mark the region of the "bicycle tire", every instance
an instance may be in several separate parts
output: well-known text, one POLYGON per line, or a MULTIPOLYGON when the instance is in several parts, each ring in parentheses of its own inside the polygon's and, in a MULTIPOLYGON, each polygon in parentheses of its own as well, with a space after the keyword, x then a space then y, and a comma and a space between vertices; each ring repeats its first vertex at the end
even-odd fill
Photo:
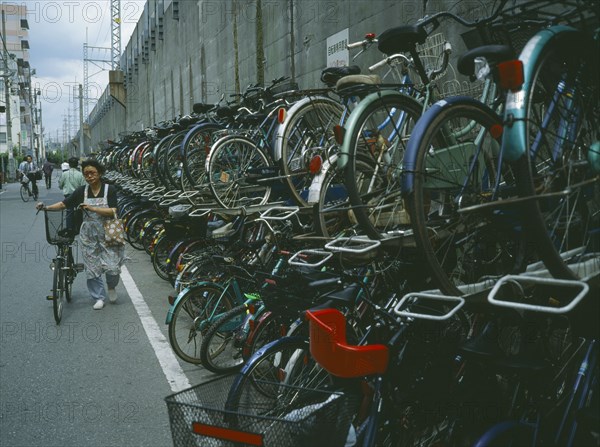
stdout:
POLYGON ((223 295, 223 288, 215 284, 204 284, 186 290, 181 293, 185 294, 175 305, 168 327, 169 341, 173 350, 177 356, 188 363, 197 364, 201 363, 200 351, 203 337, 208 329, 209 320, 213 314, 222 314, 233 307, 233 300, 228 294, 223 295), (202 322, 207 323, 203 327, 202 322))
POLYGON ((259 349, 271 342, 280 338, 282 334, 287 333, 290 323, 289 319, 275 312, 267 311, 261 315, 246 339, 243 351, 244 362, 246 361, 259 349))
POLYGON ((164 227, 165 219, 158 217, 150 220, 146 223, 142 231, 143 235, 141 236, 142 244, 146 253, 149 255, 152 255, 152 251, 151 247, 154 239, 164 227))
POLYGON ((316 234, 325 237, 335 237, 340 235, 349 230, 353 229, 358 225, 352 209, 350 209, 350 202, 346 186, 344 182, 344 175, 336 167, 337 156, 331 157, 331 165, 328 161, 324 165, 321 173, 314 178, 314 182, 311 186, 312 190, 318 189, 318 198, 315 209, 314 228, 316 234))
POLYGON ((598 73, 597 60, 589 56, 589 48, 597 48, 597 44, 580 32, 570 29, 557 33, 551 29, 535 35, 541 38, 553 34, 540 52, 530 51, 536 46, 531 40, 523 51, 526 77, 523 91, 526 114, 525 126, 517 126, 515 132, 521 132, 526 154, 519 161, 521 168, 517 180, 521 197, 546 197, 542 200, 531 200, 527 215, 527 223, 546 267, 555 278, 578 279, 600 270, 600 237, 597 232, 600 227, 600 186, 596 172, 591 168, 588 153, 593 143, 598 141, 598 83, 593 73, 598 73))
MULTIPOLYGON (((260 349, 249 359, 233 381, 225 405, 225 409, 234 413, 231 418, 235 420, 235 413, 240 405, 240 400, 244 393, 244 387, 251 387, 262 395, 269 397, 277 396, 284 407, 287 399, 294 397, 281 394, 282 388, 279 384, 311 389, 323 389, 325 384, 329 385, 332 377, 324 370, 317 365, 310 355, 309 350, 308 340, 297 337, 284 337, 266 345, 260 349)), ((263 408, 255 408, 258 415, 270 415, 274 409, 270 406, 263 408)), ((287 391, 293 392, 293 388, 287 391)))
POLYGON ((58 257, 53 260, 53 268, 54 268, 52 297, 53 305, 53 313, 56 324, 59 325, 61 322, 64 304, 65 291, 64 286, 64 280, 63 263, 61 258, 58 257))
POLYGON ((71 246, 67 246, 65 251, 65 255, 64 259, 66 259, 66 264, 64 272, 64 283, 65 297, 67 302, 71 302, 72 298, 72 285, 76 275, 77 274, 74 268, 74 262, 72 254, 72 250, 71 246))
POLYGON ((164 233, 157 241, 153 248, 151 258, 153 267, 158 276, 165 281, 172 281, 172 276, 169 270, 169 265, 167 262, 170 252, 177 242, 170 238, 164 233))
POLYGON ((320 156, 324 161, 330 157, 337 147, 334 135, 334 126, 340 123, 344 110, 343 106, 338 102, 326 97, 309 97, 298 102, 287 111, 287 118, 277 132, 276 151, 280 156, 281 171, 293 199, 301 206, 308 206, 307 195, 308 189, 311 184, 314 174, 310 172, 309 165, 314 156, 320 156))
POLYGON ((461 213, 466 208, 516 196, 515 174, 508 163, 498 164, 502 119, 483 103, 467 97, 454 97, 435 104, 425 113, 414 129, 415 138, 410 138, 403 168, 405 174, 403 187, 417 244, 437 284, 444 293, 454 295, 461 294, 460 286, 467 287, 489 277, 498 277, 523 270, 530 255, 524 255, 526 237, 521 230, 521 208, 504 208, 495 213, 489 210, 461 213), (494 190, 496 178, 501 188, 494 190))
POLYGON ((205 168, 206 158, 211 149, 214 139, 213 133, 223 129, 223 126, 213 123, 202 123, 188 131, 184 138, 181 146, 183 159, 183 174, 182 178, 186 177, 188 181, 193 188, 207 186, 208 181, 205 168))
POLYGON ((223 137, 215 142, 207 158, 207 171, 210 189, 216 201, 224 208, 233 208, 243 206, 267 204, 271 191, 271 187, 265 184, 253 183, 248 182, 249 175, 260 175, 260 170, 271 165, 267 156, 252 140, 242 136, 235 135, 223 137))
POLYGON ((401 171, 400 167, 405 153, 405 143, 412 131, 413 126, 422 113, 423 105, 413 98, 404 94, 399 93, 379 97, 347 121, 343 147, 348 149, 348 153, 344 155, 346 163, 344 171, 345 182, 353 213, 362 230, 372 239, 381 239, 389 232, 408 224, 400 192, 401 171))
POLYGON ((23 184, 22 183, 20 190, 20 195, 24 203, 29 201, 29 188, 23 184))
POLYGON ((201 364, 208 370, 212 372, 221 374, 233 372, 238 370, 243 366, 244 360, 242 355, 243 341, 245 340, 239 338, 244 330, 244 325, 248 310, 247 306, 244 304, 233 308, 221 316, 207 331, 202 341, 200 352, 201 364))
POLYGON ((173 138, 169 141, 163 161, 164 165, 162 169, 171 189, 181 189, 181 179, 183 166, 183 162, 181 154, 181 145, 185 136, 185 131, 182 131, 175 134, 173 138))

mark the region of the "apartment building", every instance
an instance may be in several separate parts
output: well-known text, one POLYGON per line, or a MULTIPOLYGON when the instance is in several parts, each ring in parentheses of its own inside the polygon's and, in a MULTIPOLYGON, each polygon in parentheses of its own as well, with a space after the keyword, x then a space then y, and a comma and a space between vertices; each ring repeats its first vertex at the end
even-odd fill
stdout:
POLYGON ((43 153, 40 133, 38 92, 32 87, 32 76, 35 72, 30 65, 29 48, 29 26, 27 18, 27 8, 25 4, 3 2, 0 6, 1 19, 0 26, 0 153, 6 153, 12 148, 15 152, 32 156, 37 159, 43 158, 43 153))

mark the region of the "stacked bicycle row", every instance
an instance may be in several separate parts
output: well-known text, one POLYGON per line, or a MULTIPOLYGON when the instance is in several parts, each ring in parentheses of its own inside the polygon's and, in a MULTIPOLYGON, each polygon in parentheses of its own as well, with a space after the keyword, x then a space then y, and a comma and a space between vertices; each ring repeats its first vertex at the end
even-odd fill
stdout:
POLYGON ((534 2, 507 9, 503 0, 492 16, 471 24, 447 11, 349 46, 366 48, 376 44, 386 56, 380 65, 391 67, 403 82, 386 84, 351 67, 325 70, 323 80, 336 85, 335 89, 303 91, 280 87, 286 80, 248 90, 235 107, 198 106, 195 125, 182 118, 167 130, 159 128, 129 138, 100 156, 112 169, 110 176, 121 188, 120 208, 132 246, 149 251, 158 274, 177 288, 167 314, 170 344, 180 358, 220 373, 241 371, 227 383, 219 415, 189 408, 189 393, 200 399, 215 383, 175 396, 171 402, 173 438, 184 445, 202 445, 208 437, 248 442, 259 431, 265 445, 289 445, 273 427, 258 429, 265 420, 283 425, 307 408, 319 409, 342 428, 308 433, 328 445, 508 445, 583 445, 597 436, 597 324, 591 320, 590 288, 597 292, 600 267, 600 193, 598 84, 594 79, 596 61, 586 56, 586 48, 598 48, 589 31, 599 28, 595 6, 573 0, 558 8, 550 2, 534 2), (447 17, 473 28, 484 45, 472 48, 457 61, 460 73, 479 78, 480 97, 452 96, 438 100, 440 80, 445 79, 451 46, 432 34, 447 17), (343 398, 346 413, 331 405, 343 398), (517 31, 525 31, 525 42, 516 43, 517 31))

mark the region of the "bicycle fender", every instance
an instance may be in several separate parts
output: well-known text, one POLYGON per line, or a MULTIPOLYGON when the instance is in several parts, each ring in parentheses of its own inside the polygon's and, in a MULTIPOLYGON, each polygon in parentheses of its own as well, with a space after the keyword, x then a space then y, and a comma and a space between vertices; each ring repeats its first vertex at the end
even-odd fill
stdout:
POLYGON ((193 291, 197 288, 202 287, 209 285, 219 289, 224 290, 224 288, 221 284, 208 281, 204 281, 199 283, 198 283, 193 286, 183 289, 177 296, 173 303, 169 308, 166 318, 165 324, 170 324, 174 313, 174 311, 178 304, 185 296, 193 291))
MULTIPOLYGON (((373 103, 384 97, 391 96, 407 96, 395 90, 382 90, 370 94, 360 101, 352 111, 349 116, 348 119, 344 125, 346 131, 345 135, 347 136, 351 134, 351 130, 357 125, 356 122, 361 115, 363 111, 373 103)), ((337 167, 341 170, 345 169, 350 157, 350 143, 349 138, 344 137, 344 139, 338 155, 337 167)))
POLYGON ((219 124, 211 122, 203 122, 194 126, 189 130, 187 132, 181 144, 181 156, 185 155, 184 153, 184 149, 189 142, 190 139, 195 136, 199 129, 205 130, 213 130, 215 131, 223 129, 223 126, 219 124))
POLYGON ((516 92, 508 92, 504 116, 504 129, 502 141, 502 151, 506 159, 513 162, 525 155, 526 147, 526 135, 527 129, 526 125, 528 96, 531 88, 537 61, 545 47, 553 40, 566 33, 580 33, 576 29, 568 26, 558 25, 540 31, 529 40, 518 58, 523 62, 524 82, 521 89, 516 92))
MULTIPOLYGON (((418 120, 413 130, 406 149, 402 165, 402 171, 401 188, 404 195, 412 194, 414 189, 414 181, 420 140, 432 122, 441 112, 458 104, 473 104, 479 107, 487 107, 477 100, 468 96, 455 96, 440 100, 433 104, 418 120)), ((500 116, 497 122, 501 122, 500 116)))
POLYGON ((284 134, 287 129, 286 125, 296 112, 308 103, 323 102, 327 102, 341 108, 341 104, 326 96, 322 96, 310 97, 310 96, 297 101, 292 107, 288 109, 285 115, 286 117, 283 123, 279 124, 275 137, 275 143, 273 153, 274 158, 272 159, 276 162, 282 159, 282 143, 284 134))
POLYGON ((338 157, 336 153, 324 161, 324 162, 319 173, 314 176, 312 180, 308 191, 308 195, 307 202, 312 205, 313 204, 318 203, 322 184, 324 180, 329 169, 336 169, 336 165, 338 157))

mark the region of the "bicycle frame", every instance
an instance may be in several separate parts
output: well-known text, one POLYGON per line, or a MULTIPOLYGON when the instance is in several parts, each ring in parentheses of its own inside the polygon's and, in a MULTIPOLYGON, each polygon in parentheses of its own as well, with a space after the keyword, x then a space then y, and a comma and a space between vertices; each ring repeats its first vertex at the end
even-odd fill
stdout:
MULTIPOLYGON (((189 293, 191 289, 206 286, 210 286, 214 287, 218 289, 225 290, 225 287, 221 284, 208 281, 203 281, 195 284, 194 286, 185 288, 178 294, 173 303, 169 308, 167 314, 165 324, 170 324, 174 313, 174 310, 182 299, 189 293)), ((219 299, 221 299, 223 295, 221 292, 219 299)))

